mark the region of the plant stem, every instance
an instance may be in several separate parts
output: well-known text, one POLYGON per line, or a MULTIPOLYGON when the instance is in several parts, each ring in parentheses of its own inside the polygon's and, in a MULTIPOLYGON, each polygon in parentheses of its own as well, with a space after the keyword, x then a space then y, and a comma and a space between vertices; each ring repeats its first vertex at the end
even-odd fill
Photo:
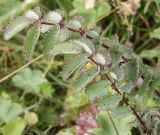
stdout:
POLYGON ((146 125, 145 123, 140 117, 134 108, 129 104, 128 100, 125 96, 125 95, 121 93, 119 89, 116 87, 114 82, 112 82, 108 75, 106 73, 104 74, 106 78, 107 79, 113 84, 111 85, 112 87, 117 93, 118 94, 121 96, 125 104, 130 107, 131 110, 136 117, 139 121, 145 130, 147 134, 147 135, 151 135, 150 130, 146 125))
POLYGON ((117 135, 120 135, 116 126, 112 117, 108 111, 107 112, 109 117, 115 130, 117 135))
MULTIPOLYGON (((106 78, 106 79, 110 81, 112 85, 111 85, 112 87, 117 93, 118 94, 122 97, 123 100, 126 105, 129 106, 133 113, 141 124, 145 130, 147 134, 148 135, 152 134, 150 133, 150 129, 147 127, 145 123, 140 117, 134 108, 130 105, 128 101, 129 99, 125 97, 125 95, 121 93, 119 89, 116 86, 114 82, 112 82, 112 81, 107 74, 106 72, 104 75, 106 78)), ((87 35, 83 29, 75 30, 71 28, 69 28, 65 26, 65 22, 67 22, 67 20, 62 20, 59 24, 60 28, 67 28, 69 31, 78 33, 82 36, 86 35, 85 36, 85 38, 92 39, 93 39, 93 38, 87 35)), ((91 55, 90 57, 89 55, 88 59, 89 59, 93 62, 103 70, 104 68, 104 66, 100 64, 95 61, 94 60, 91 55)), ((41 24, 50 25, 55 25, 55 24, 48 22, 46 22, 42 20, 40 20, 41 24)), ((10 76, 9 74, 9 77, 18 72, 18 71, 22 69, 20 68, 20 69, 19 68, 17 72, 17 69, 15 73, 14 71, 10 76)), ((108 46, 104 44, 102 44, 103 47, 107 49, 108 49, 108 46)), ((8 77, 8 76, 4 78, 5 79, 0 80, 1 83, 2 81, 7 79, 8 77)), ((118 0, 116 1, 120 2, 118 0)), ((126 60, 124 59, 123 59, 124 61, 126 60)))
MULTIPOLYGON (((147 135, 151 135, 150 130, 146 125, 145 123, 140 117, 134 108, 130 105, 128 101, 129 99, 125 97, 125 95, 121 93, 119 89, 116 87, 115 83, 111 80, 107 74, 106 72, 104 75, 108 81, 109 80, 111 83, 112 90, 113 88, 117 93, 118 94, 121 96, 124 102, 128 107, 129 105, 129 107, 138 120, 141 124, 145 130, 147 134, 147 135)), ((103 65, 98 64, 95 60, 94 62, 94 59, 91 57, 89 57, 90 60, 98 66, 100 66, 101 69, 105 68, 103 66, 103 65)))
POLYGON ((13 72, 9 74, 1 79, 0 78, 0 83, 1 83, 9 78, 20 71, 28 66, 38 60, 43 57, 43 53, 42 55, 40 55, 31 61, 22 66, 13 72))
POLYGON ((156 95, 160 97, 160 92, 158 92, 157 90, 155 91, 156 95))
POLYGON ((49 127, 44 131, 42 135, 46 135, 52 127, 50 124, 49 127))

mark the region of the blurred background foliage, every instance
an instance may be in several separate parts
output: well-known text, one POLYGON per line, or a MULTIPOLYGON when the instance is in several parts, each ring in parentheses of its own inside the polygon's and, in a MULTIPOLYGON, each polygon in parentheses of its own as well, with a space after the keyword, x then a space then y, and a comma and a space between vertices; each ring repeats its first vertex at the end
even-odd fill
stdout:
MULTIPOLYGON (((18 135, 22 134, 47 135, 57 134, 60 135, 74 135, 76 131, 75 130, 76 120, 78 119, 80 111, 84 110, 89 105, 86 94, 82 93, 78 95, 74 93, 74 90, 70 89, 68 84, 71 82, 63 82, 61 78, 59 78, 58 74, 61 70, 64 63, 61 57, 56 58, 54 62, 50 63, 41 57, 42 42, 40 41, 34 57, 36 58, 33 62, 29 63, 24 59, 22 51, 23 43, 25 32, 22 32, 8 42, 3 40, 3 32, 6 24, 16 16, 21 14, 28 9, 38 5, 45 12, 59 8, 65 11, 65 18, 71 18, 76 15, 83 15, 86 21, 85 25, 88 29, 95 25, 99 25, 102 29, 102 35, 110 37, 109 36, 116 34, 119 36, 121 43, 134 50, 143 60, 147 64, 160 71, 160 1, 158 0, 78 0, 0 0, 0 133, 4 135, 18 135), (21 71, 16 74, 12 75, 16 70, 21 71), (11 77, 3 78, 11 73, 11 77), (22 67, 24 64, 27 68, 22 67)), ((102 122, 103 115, 98 117, 102 122)), ((101 132, 96 129, 97 134, 101 132)))

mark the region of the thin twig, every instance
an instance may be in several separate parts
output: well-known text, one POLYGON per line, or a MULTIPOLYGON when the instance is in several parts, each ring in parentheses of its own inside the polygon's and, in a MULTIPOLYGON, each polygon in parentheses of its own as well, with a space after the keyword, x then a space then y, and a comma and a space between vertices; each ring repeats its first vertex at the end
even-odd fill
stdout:
POLYGON ((120 135, 118 130, 116 126, 112 117, 108 111, 107 112, 109 117, 115 130, 117 135, 120 135))
POLYGON ((20 71, 28 66, 38 60, 43 57, 43 53, 42 55, 40 55, 31 61, 22 66, 16 70, 6 76, 1 79, 0 78, 0 83, 1 83, 9 78, 20 71))
POLYGON ((160 92, 158 92, 157 90, 155 91, 156 95, 160 97, 160 92))

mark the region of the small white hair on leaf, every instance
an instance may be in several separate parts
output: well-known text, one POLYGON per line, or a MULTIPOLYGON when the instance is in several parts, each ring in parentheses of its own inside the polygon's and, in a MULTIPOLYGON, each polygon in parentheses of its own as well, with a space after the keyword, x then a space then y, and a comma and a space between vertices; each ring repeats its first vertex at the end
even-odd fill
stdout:
POLYGON ((79 30, 82 26, 80 22, 76 20, 71 20, 67 23, 67 27, 77 30, 79 30))
POLYGON ((22 30, 28 27, 32 22, 27 18, 23 16, 20 16, 16 18, 6 29, 4 35, 4 40, 9 40, 10 39, 16 34, 22 30))
POLYGON ((106 61, 105 62, 105 58, 102 54, 98 53, 95 55, 94 55, 93 59, 98 63, 104 65, 105 65, 106 61))
POLYGON ((111 72, 110 71, 110 76, 115 80, 117 80, 117 77, 115 73, 111 72))
POLYGON ((81 48, 85 50, 87 54, 88 53, 90 55, 92 55, 93 52, 92 51, 88 46, 87 44, 81 41, 77 40, 72 40, 72 42, 80 46, 81 46, 81 48))
POLYGON ((50 11, 52 12, 47 13, 45 17, 46 20, 52 23, 57 24, 62 20, 62 17, 60 13, 59 15, 59 13, 55 11, 50 11))
POLYGON ((42 24, 41 25, 41 32, 44 33, 48 32, 51 27, 53 27, 53 26, 42 24))
POLYGON ((35 21, 39 19, 39 15, 34 12, 34 10, 29 10, 25 12, 24 16, 32 20, 33 21, 35 21))
POLYGON ((40 18, 42 15, 42 13, 39 6, 36 6, 33 10, 40 18))
POLYGON ((55 12, 59 14, 59 16, 60 14, 63 19, 64 15, 64 11, 60 9, 56 9, 55 12))
POLYGON ((82 25, 84 25, 85 21, 84 22, 84 17, 80 16, 76 16, 72 19, 77 21, 82 25))

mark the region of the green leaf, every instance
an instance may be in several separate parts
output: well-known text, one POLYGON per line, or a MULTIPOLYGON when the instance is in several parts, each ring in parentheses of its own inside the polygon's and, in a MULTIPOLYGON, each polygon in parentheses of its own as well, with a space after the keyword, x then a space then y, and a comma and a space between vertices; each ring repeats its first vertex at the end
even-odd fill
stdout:
POLYGON ((160 39, 160 27, 157 28, 153 30, 153 31, 149 33, 150 38, 153 38, 160 39))
POLYGON ((126 78, 129 82, 130 81, 134 83, 138 80, 139 72, 139 62, 138 61, 134 59, 135 60, 132 60, 129 62, 128 63, 126 66, 126 78))
POLYGON ((11 121, 6 125, 3 127, 2 126, 2 131, 3 135, 21 135, 23 131, 24 130, 26 125, 25 120, 19 117, 17 117, 17 118, 11 121))
POLYGON ((134 87, 135 89, 135 84, 133 82, 129 81, 130 82, 127 82, 121 86, 120 87, 119 89, 124 92, 126 93, 130 93, 131 92, 134 87))
POLYGON ((41 7, 37 6, 33 9, 33 12, 37 15, 38 15, 39 18, 42 17, 42 13, 40 8, 41 7))
MULTIPOLYGON (((44 17, 45 20, 54 24, 58 24, 62 19, 63 17, 61 13, 56 11, 55 9, 55 11, 51 11, 47 13, 44 17)), ((62 12, 63 12, 63 11, 62 10, 62 12)))
POLYGON ((104 56, 100 53, 95 53, 97 54, 93 55, 93 59, 98 63, 102 65, 105 65, 106 64, 106 60, 104 56))
POLYGON ((123 80, 125 76, 125 71, 123 67, 122 67, 116 66, 118 67, 114 67, 112 70, 112 71, 116 76, 116 80, 119 81, 123 80))
POLYGON ((40 90, 37 94, 42 97, 47 98, 45 99, 52 98, 52 93, 53 95, 54 90, 49 82, 45 82, 41 84, 39 84, 40 90))
POLYGON ((121 119, 117 119, 113 117, 112 116, 112 115, 106 112, 102 112, 98 114, 97 117, 98 124, 100 125, 99 128, 96 129, 102 129, 100 130, 99 130, 97 134, 100 135, 131 135, 131 126, 129 125, 131 121, 132 123, 133 119, 132 117, 129 117, 121 119), (114 121, 114 126, 113 124, 114 121))
MULTIPOLYGON (((68 30, 64 28, 61 28, 59 33, 58 34, 57 39, 57 43, 60 42, 65 42, 67 39, 68 41, 71 35, 71 32, 68 30)), ((77 32, 77 34, 78 34, 78 33, 77 32)))
POLYGON ((86 55, 82 54, 80 55, 78 55, 74 57, 74 58, 70 60, 68 64, 64 67, 62 73, 61 71, 61 75, 63 79, 64 80, 68 79, 74 72, 76 70, 82 66, 87 62, 87 58, 86 55))
MULTIPOLYGON (((64 13, 62 13, 64 12, 60 10, 57 10, 49 12, 48 13, 44 15, 43 20, 44 18, 44 21, 55 24, 58 24, 62 19, 64 13)), ((49 25, 43 24, 41 26, 41 32, 44 33, 48 31, 52 26, 53 25, 49 25)))
POLYGON ((111 9, 111 8, 110 4, 106 1, 100 0, 101 2, 101 6, 98 6, 97 10, 97 14, 98 18, 100 18, 104 16, 107 16, 111 9))
POLYGON ((29 31, 28 30, 27 36, 25 40, 24 47, 24 55, 29 62, 32 58, 35 48, 36 45, 38 41, 40 34, 40 25, 38 24, 33 26, 32 26, 29 31))
POLYGON ((158 57, 156 58, 159 58, 160 56, 160 50, 156 49, 151 49, 153 50, 143 50, 140 55, 142 58, 146 58, 150 59, 158 57))
POLYGON ((82 26, 80 22, 76 20, 71 20, 67 23, 67 27, 75 30, 79 30, 82 26))
POLYGON ((124 118, 131 114, 129 107, 119 107, 115 109, 114 110, 112 113, 113 116, 117 118, 124 118))
POLYGON ((99 36, 100 32, 100 28, 98 27, 93 27, 93 28, 87 31, 86 30, 86 34, 90 37, 95 38, 99 36))
POLYGON ((60 30, 60 27, 56 25, 55 25, 51 28, 49 28, 51 29, 47 32, 43 43, 44 43, 44 56, 49 60, 51 60, 50 55, 48 54, 50 50, 52 50, 53 49, 56 42, 56 38, 59 38, 57 37, 60 30))
POLYGON ((118 66, 118 65, 121 60, 122 53, 120 51, 118 46, 113 46, 109 48, 109 53, 111 57, 112 67, 118 66))
POLYGON ((15 75, 12 80, 15 86, 20 88, 24 90, 25 90, 26 93, 31 93, 35 94, 39 96, 42 96, 48 98, 46 97, 50 97, 50 95, 51 95, 53 91, 51 86, 48 82, 44 77, 44 75, 42 71, 38 70, 34 70, 32 71, 31 69, 27 68, 23 70, 19 73, 20 74, 15 75))
POLYGON ((81 47, 74 44, 69 41, 70 42, 65 42, 56 44, 53 49, 48 53, 54 55, 61 54, 78 54, 82 52, 82 51, 81 47))
POLYGON ((117 95, 113 95, 111 96, 106 96, 101 99, 100 99, 98 103, 101 109, 103 110, 108 109, 112 109, 116 107, 116 105, 117 107, 121 99, 121 96, 117 95))
POLYGON ((27 10, 24 15, 24 16, 28 18, 33 22, 39 20, 42 15, 41 10, 40 12, 40 7, 35 7, 32 11, 32 9, 27 10))
POLYGON ((76 16, 72 19, 77 21, 83 26, 85 21, 83 17, 81 16, 76 16))
POLYGON ((84 51, 85 52, 90 55, 92 55, 94 51, 94 44, 93 46, 92 42, 89 42, 91 41, 84 39, 80 39, 82 40, 71 40, 71 44, 72 43, 82 48, 84 51))
POLYGON ((90 0, 89 2, 84 0, 74 0, 73 3, 74 8, 74 12, 75 12, 83 16, 84 16, 87 21, 89 25, 93 26, 98 20, 108 15, 109 11, 110 13, 111 6, 104 0, 94 1, 90 1, 93 3, 93 6, 91 6, 92 4, 89 4, 90 0))
POLYGON ((153 78, 153 74, 148 74, 144 76, 143 85, 142 84, 141 89, 145 90, 146 89, 150 86, 149 85, 151 82, 153 78))
POLYGON ((102 41, 103 43, 110 47, 114 47, 118 45, 120 45, 118 36, 116 35, 114 35, 108 38, 103 38, 102 41))
POLYGON ((107 87, 109 86, 109 82, 105 80, 101 80, 97 82, 92 84, 88 85, 86 89, 86 92, 89 97, 89 100, 93 101, 91 100, 96 100, 97 98, 105 96, 107 93, 107 87))
POLYGON ((88 36, 92 38, 95 38, 99 36, 99 35, 96 31, 92 30, 89 30, 86 32, 87 36, 88 36))
POLYGON ((76 133, 76 128, 74 127, 70 127, 72 128, 66 128, 58 132, 57 135, 75 135, 76 133))
POLYGON ((4 39, 7 40, 11 39, 14 35, 18 33, 29 26, 32 22, 30 20, 23 16, 20 16, 18 17, 8 26, 7 27, 4 34, 4 39))
POLYGON ((98 67, 94 67, 90 69, 85 72, 81 73, 77 80, 73 83, 73 87, 75 88, 77 92, 80 92, 84 87, 85 89, 85 86, 89 83, 99 74, 100 70, 98 67))
POLYGON ((103 49, 100 51, 102 55, 103 55, 105 59, 105 62, 108 66, 111 62, 111 57, 108 51, 107 51, 103 49))
POLYGON ((29 8, 35 5, 40 1, 38 0, 33 0, 25 2, 26 1, 12 0, 4 0, 6 1, 0 0, 0 8, 1 6, 0 11, 0 25, 3 24, 5 24, 6 20, 7 22, 9 18, 12 18, 16 15, 21 13, 27 8, 29 8))
POLYGON ((7 122, 8 122, 17 116, 21 113, 23 108, 22 107, 20 104, 12 102, 11 100, 4 99, 0 98, 0 121, 7 122))
POLYGON ((88 98, 86 93, 85 92, 85 91, 82 92, 78 94, 75 94, 75 90, 71 89, 68 89, 66 98, 65 99, 65 104, 64 102, 65 107, 67 110, 66 115, 67 115, 66 117, 69 121, 69 119, 76 120, 77 120, 77 117, 79 117, 79 114, 81 110, 81 108, 85 107, 88 103, 88 98))

